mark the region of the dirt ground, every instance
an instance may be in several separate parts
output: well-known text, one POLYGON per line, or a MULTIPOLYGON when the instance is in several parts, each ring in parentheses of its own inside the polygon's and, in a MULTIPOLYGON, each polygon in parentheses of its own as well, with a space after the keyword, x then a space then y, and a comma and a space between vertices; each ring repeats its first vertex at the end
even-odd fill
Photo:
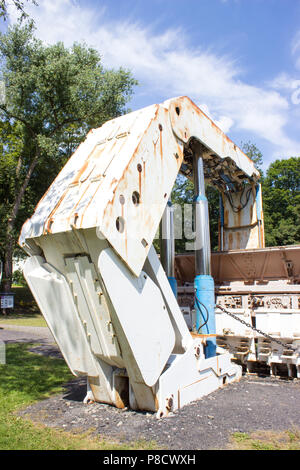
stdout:
MULTIPOLYGON (((157 445, 163 449, 192 450, 217 449, 226 449, 230 444, 231 435, 235 432, 248 433, 259 430, 271 431, 290 430, 300 426, 300 381, 291 381, 259 376, 243 376, 240 382, 229 385, 171 414, 165 419, 157 420, 154 413, 138 412, 130 410, 119 410, 111 406, 97 403, 86 405, 82 402, 86 392, 86 379, 78 379, 67 385, 64 393, 34 404, 22 411, 22 416, 30 417, 34 422, 42 422, 48 426, 75 432, 91 431, 94 435, 126 443, 139 440, 156 441, 157 445)), ((36 342, 40 337, 42 345, 34 348, 34 352, 59 357, 60 353, 45 328, 37 330, 23 327, 22 331, 4 328, 0 332, 0 339, 10 342, 23 341, 36 342)))

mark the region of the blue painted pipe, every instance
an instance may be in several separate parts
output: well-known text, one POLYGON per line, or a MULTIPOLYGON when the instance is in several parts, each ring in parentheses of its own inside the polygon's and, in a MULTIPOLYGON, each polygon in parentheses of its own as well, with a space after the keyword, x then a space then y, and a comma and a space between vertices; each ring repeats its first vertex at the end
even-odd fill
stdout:
POLYGON ((258 184, 256 186, 256 203, 257 219, 260 220, 261 220, 261 214, 262 210, 261 203, 261 186, 262 185, 258 184))
POLYGON ((170 277, 172 276, 168 277, 169 282, 175 297, 176 299, 177 297, 177 281, 175 277, 170 277))
MULTIPOLYGON (((215 300, 214 281, 211 275, 197 275, 194 280, 195 298, 196 322, 196 329, 199 334, 216 334, 215 315, 215 300)), ((205 350, 205 357, 207 358, 216 356, 216 337, 208 337, 207 340, 205 350)))

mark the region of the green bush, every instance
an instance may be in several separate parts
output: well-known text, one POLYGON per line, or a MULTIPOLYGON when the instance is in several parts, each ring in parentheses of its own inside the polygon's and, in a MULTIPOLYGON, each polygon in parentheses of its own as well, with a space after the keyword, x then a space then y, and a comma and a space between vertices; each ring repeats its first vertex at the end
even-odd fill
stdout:
POLYGON ((27 284, 22 271, 21 269, 18 269, 13 272, 13 278, 12 276, 13 283, 14 285, 27 286, 27 284))

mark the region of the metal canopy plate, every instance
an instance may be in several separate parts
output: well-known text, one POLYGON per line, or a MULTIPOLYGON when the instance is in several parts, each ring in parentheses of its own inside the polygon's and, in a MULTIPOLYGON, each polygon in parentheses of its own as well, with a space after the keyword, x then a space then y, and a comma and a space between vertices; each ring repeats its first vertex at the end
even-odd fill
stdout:
POLYGON ((106 122, 101 128, 90 131, 85 141, 78 148, 57 177, 37 206, 34 215, 24 224, 19 242, 24 249, 30 252, 30 240, 34 244, 39 237, 81 229, 97 228, 100 236, 106 239, 135 275, 139 276, 146 259, 175 180, 183 165, 184 159, 184 148, 190 137, 195 137, 204 145, 207 151, 203 157, 212 179, 224 184, 227 177, 238 183, 245 178, 255 183, 259 175, 251 160, 187 97, 179 97, 157 105, 153 105, 106 122))

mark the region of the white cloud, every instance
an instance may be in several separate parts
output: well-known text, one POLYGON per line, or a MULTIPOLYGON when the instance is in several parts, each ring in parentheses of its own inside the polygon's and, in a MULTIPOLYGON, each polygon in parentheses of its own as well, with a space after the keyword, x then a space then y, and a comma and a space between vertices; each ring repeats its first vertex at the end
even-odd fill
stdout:
POLYGON ((292 42, 291 51, 295 59, 295 64, 296 68, 300 69, 300 31, 298 31, 294 38, 292 42))
POLYGON ((230 117, 226 116, 220 116, 219 120, 215 120, 216 125, 225 133, 227 134, 230 130, 234 123, 234 122, 230 117))
MULTIPOLYGON (((207 112, 211 111, 217 124, 226 132, 230 130, 246 131, 257 137, 262 138, 274 145, 274 154, 292 148, 294 155, 300 144, 294 141, 286 134, 285 127, 288 123, 289 99, 280 92, 279 80, 288 82, 287 76, 277 77, 278 83, 267 84, 264 88, 247 84, 240 80, 241 71, 233 59, 201 48, 192 47, 184 30, 171 28, 157 34, 149 27, 123 20, 108 20, 104 8, 89 7, 82 3, 76 3, 71 0, 54 0, 50 1, 39 1, 39 7, 28 7, 28 11, 34 18, 37 29, 37 36, 48 43, 63 41, 68 47, 75 41, 83 41, 99 50, 106 68, 123 66, 130 69, 141 84, 143 93, 160 96, 164 99, 180 95, 187 95, 198 104, 206 103, 207 112)), ((293 46, 294 55, 300 51, 300 35, 295 40, 293 46)))
POLYGON ((197 104, 203 112, 212 120, 213 120, 216 125, 225 133, 228 133, 231 127, 233 126, 234 122, 230 117, 226 116, 220 116, 217 120, 210 111, 208 106, 204 103, 197 104))
POLYGON ((292 77, 286 73, 282 72, 284 73, 281 73, 276 77, 269 83, 269 86, 277 90, 285 90, 290 91, 295 89, 298 88, 299 84, 300 84, 300 80, 292 77))

